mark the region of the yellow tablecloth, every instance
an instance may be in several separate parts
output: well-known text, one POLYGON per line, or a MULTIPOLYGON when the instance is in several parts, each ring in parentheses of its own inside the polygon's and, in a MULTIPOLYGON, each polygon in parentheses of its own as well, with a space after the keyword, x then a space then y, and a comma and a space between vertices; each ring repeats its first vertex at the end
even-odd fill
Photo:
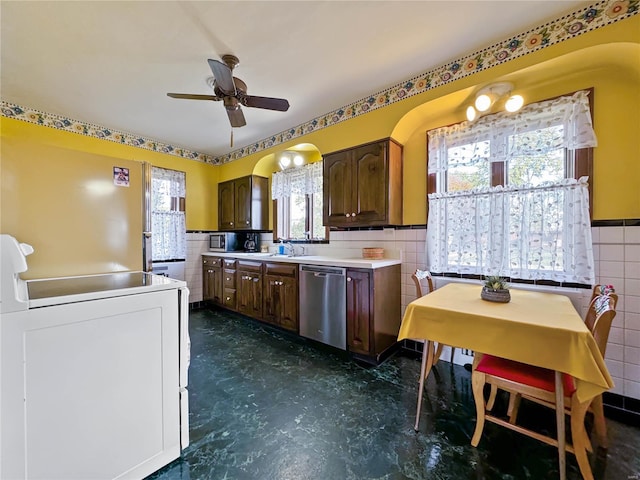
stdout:
POLYGON ((450 283, 421 298, 410 303, 407 307, 397 339, 426 339, 518 361, 570 374, 576 379, 578 401, 583 402, 613 387, 613 383, 600 352, 594 339, 568 297, 562 295, 515 289, 511 289, 511 301, 505 304, 485 301, 480 298, 481 285, 450 283))

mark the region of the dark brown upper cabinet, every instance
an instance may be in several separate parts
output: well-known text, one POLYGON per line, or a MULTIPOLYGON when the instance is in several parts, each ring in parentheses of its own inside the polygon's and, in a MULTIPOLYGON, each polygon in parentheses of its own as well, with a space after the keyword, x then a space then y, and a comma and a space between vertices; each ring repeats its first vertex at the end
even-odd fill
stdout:
POLYGON ((390 138, 323 155, 324 169, 324 195, 323 222, 325 226, 344 227, 381 226, 402 224, 402 146, 390 138))
POLYGON ((268 178, 251 175, 220 183, 218 187, 218 229, 222 231, 263 230, 268 229, 268 178))

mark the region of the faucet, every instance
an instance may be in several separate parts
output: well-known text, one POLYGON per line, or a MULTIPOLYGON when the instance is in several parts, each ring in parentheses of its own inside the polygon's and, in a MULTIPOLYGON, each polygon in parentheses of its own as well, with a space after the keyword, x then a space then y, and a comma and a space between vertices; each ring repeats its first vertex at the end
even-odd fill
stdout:
POLYGON ((295 256, 295 248, 291 242, 287 242, 285 245, 285 246, 289 251, 289 255, 287 256, 291 257, 295 256))

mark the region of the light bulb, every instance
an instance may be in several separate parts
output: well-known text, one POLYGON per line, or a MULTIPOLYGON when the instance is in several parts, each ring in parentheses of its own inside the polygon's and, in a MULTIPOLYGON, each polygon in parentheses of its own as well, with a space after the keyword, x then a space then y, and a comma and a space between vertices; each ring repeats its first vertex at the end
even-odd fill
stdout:
POLYGON ((505 109, 509 112, 515 112, 522 108, 524 101, 523 97, 520 95, 512 95, 505 103, 505 109))
POLYGON ((483 112, 489 109, 492 103, 492 100, 490 96, 486 94, 482 94, 477 97, 475 101, 475 107, 478 111, 483 112))
POLYGON ((293 160, 294 164, 297 166, 299 166, 303 164, 304 162, 304 158, 300 155, 296 155, 293 160))
POLYGON ((476 116, 476 111, 474 107, 473 106, 469 106, 466 111, 466 116, 469 122, 475 120, 476 116))
POLYGON ((289 157, 285 155, 282 155, 280 159, 280 164, 283 169, 287 168, 290 164, 291 161, 289 157))

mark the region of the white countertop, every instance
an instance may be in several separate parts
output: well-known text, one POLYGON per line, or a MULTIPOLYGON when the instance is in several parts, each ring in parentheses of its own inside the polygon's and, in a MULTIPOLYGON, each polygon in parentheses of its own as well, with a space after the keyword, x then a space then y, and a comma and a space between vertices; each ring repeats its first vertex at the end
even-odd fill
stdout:
POLYGON ((383 259, 377 260, 358 258, 341 258, 325 256, 301 255, 290 257, 286 255, 267 253, 223 252, 207 252, 202 255, 207 256, 265 261, 302 264, 307 265, 316 265, 331 266, 351 268, 362 268, 373 269, 402 264, 400 259, 383 259))

